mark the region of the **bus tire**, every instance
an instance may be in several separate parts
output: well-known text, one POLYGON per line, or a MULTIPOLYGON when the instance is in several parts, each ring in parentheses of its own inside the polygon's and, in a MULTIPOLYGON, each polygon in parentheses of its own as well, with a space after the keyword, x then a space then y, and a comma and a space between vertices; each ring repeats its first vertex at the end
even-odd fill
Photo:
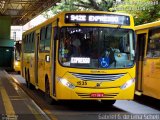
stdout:
POLYGON ((52 104, 53 102, 53 100, 50 96, 50 89, 48 77, 45 81, 45 100, 48 104, 52 104))
POLYGON ((28 89, 28 76, 26 68, 25 69, 25 78, 26 86, 28 89))
POLYGON ((33 86, 30 82, 30 74, 28 69, 27 76, 27 81, 26 79, 27 88, 31 89, 32 90, 33 90, 33 86))

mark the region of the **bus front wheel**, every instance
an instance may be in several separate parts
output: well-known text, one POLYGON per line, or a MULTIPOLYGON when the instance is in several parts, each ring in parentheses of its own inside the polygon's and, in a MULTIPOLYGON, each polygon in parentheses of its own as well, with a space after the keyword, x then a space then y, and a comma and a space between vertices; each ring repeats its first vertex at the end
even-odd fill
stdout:
POLYGON ((30 73, 28 69, 27 73, 27 77, 26 81, 27 87, 28 88, 32 90, 34 89, 34 88, 30 81, 30 73))

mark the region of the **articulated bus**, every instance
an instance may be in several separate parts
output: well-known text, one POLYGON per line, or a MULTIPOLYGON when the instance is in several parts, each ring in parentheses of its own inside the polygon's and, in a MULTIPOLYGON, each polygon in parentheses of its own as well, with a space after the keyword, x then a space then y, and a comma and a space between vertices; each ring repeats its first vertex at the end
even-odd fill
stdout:
POLYGON ((38 89, 45 93, 46 100, 49 101, 47 98, 52 98, 52 100, 94 100, 101 101, 101 103, 108 103, 113 104, 117 100, 132 100, 134 96, 135 80, 135 42, 134 22, 132 16, 126 14, 103 12, 98 11, 90 12, 80 12, 63 12, 50 19, 39 25, 23 33, 22 50, 22 75, 25 77, 28 88, 33 85, 38 89))
POLYGON ((157 99, 160 99, 160 86, 159 88, 160 82, 160 21, 156 21, 158 22, 154 22, 137 26, 135 27, 137 36, 137 51, 139 51, 137 55, 138 59, 137 64, 137 78, 136 93, 137 95, 141 95, 143 94, 148 96, 153 97, 157 99))

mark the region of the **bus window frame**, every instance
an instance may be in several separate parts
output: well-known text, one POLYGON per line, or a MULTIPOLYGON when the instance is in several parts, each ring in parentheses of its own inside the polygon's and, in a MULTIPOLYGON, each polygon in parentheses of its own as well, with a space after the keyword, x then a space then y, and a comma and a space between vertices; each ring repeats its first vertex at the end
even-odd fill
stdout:
MULTIPOLYGON (((149 45, 151 44, 151 42, 151 38, 149 38, 153 35, 157 33, 155 31, 154 33, 152 32, 155 30, 156 31, 160 31, 160 28, 156 28, 154 29, 150 29, 148 31, 148 36, 147 47, 146 54, 146 58, 154 59, 155 58, 160 58, 160 54, 159 56, 154 56, 154 54, 151 56, 147 55, 150 53, 156 53, 154 52, 158 50, 156 48, 153 50, 152 51, 149 45), (153 34, 151 36, 151 33, 153 33, 153 34)), ((155 40, 152 40, 153 41, 157 40, 158 39, 153 39, 155 40)), ((156 43, 155 41, 154 44, 156 43)), ((160 38, 160 37, 159 36, 159 38, 160 38)), ((159 42, 159 44, 160 44, 160 43, 159 42)), ((160 53, 160 50, 159 51, 160 53)))
MULTIPOLYGON (((135 56, 133 62, 134 64, 132 66, 125 68, 108 68, 110 69, 106 68, 108 69, 104 68, 98 68, 100 67, 96 68, 89 68, 75 67, 65 66, 61 63, 59 58, 61 57, 59 57, 60 53, 59 55, 60 43, 61 40, 60 39, 60 34, 59 33, 58 39, 59 40, 58 47, 58 52, 57 50, 58 56, 58 62, 61 67, 70 68, 86 69, 100 69, 107 70, 111 70, 115 69, 113 70, 118 69, 129 69, 134 67, 136 63, 136 34, 134 29, 130 28, 121 28, 119 29, 131 30, 133 34, 133 38, 134 42, 133 40, 134 44, 133 42, 133 47, 135 51, 135 56)), ((78 26, 61 26, 63 27, 59 27, 59 29, 58 34, 59 32, 60 33, 62 28, 69 27, 69 28, 74 27, 76 28, 78 26)), ((116 29, 116 27, 105 27, 99 26, 95 28, 114 28, 116 29)), ((94 28, 96 27, 94 26, 79 26, 81 27, 94 28)))
POLYGON ((48 24, 45 26, 41 27, 40 32, 40 40, 38 45, 39 47, 38 46, 39 50, 38 48, 39 53, 49 53, 51 51, 51 43, 52 37, 52 33, 53 29, 52 31, 53 27, 51 23, 49 24, 48 24), (49 44, 50 44, 49 46, 50 50, 47 50, 45 49, 46 45, 45 43, 47 43, 44 41, 49 40, 49 44), (51 37, 47 38, 47 29, 48 31, 47 27, 48 28, 51 27, 50 36, 51 37), (41 32, 43 28, 45 32, 43 41, 42 41, 41 36, 41 32), (40 49, 41 47, 40 48, 41 40, 43 43, 44 45, 44 49, 42 50, 40 49))

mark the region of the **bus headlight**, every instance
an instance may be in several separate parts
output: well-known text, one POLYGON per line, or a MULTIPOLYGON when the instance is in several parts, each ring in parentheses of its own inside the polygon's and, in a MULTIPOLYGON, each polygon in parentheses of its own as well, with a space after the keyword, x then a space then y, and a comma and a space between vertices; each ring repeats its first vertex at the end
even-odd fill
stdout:
POLYGON ((125 89, 131 86, 135 81, 135 79, 131 79, 129 80, 124 84, 120 87, 120 88, 124 90, 125 89))
POLYGON ((18 62, 16 60, 15 62, 15 66, 18 66, 18 62))
POLYGON ((64 78, 60 78, 59 76, 58 80, 62 83, 61 84, 69 88, 74 89, 76 87, 66 79, 64 78))

